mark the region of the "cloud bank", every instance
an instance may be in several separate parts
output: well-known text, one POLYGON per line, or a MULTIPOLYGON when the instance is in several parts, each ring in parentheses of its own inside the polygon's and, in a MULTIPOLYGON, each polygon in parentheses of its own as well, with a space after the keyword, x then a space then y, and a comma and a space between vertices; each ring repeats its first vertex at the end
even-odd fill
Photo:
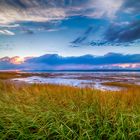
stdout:
POLYGON ((27 58, 23 61, 24 60, 20 61, 18 60, 22 60, 17 57, 11 58, 5 57, 0 59, 0 70, 16 69, 17 70, 81 70, 108 69, 140 69, 140 54, 128 55, 119 54, 115 53, 109 53, 103 56, 97 56, 87 55, 76 57, 63 57, 56 54, 47 54, 39 57, 27 58), (14 63, 17 62, 19 63, 14 63))

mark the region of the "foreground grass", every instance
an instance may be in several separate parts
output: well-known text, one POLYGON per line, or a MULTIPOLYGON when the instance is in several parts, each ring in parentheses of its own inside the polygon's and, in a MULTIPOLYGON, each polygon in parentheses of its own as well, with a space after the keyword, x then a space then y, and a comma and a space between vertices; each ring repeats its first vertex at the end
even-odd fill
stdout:
POLYGON ((106 139, 115 140, 135 140, 140 139, 140 87, 131 86, 128 90, 126 90, 119 92, 103 92, 95 90, 89 89, 82 89, 71 87, 66 86, 44 85, 24 85, 22 84, 16 85, 5 82, 0 82, 0 139, 5 140, 11 140, 15 139, 24 140, 38 140, 45 139, 53 140, 57 139, 66 140, 91 140, 89 139, 98 140, 108 140, 106 139))

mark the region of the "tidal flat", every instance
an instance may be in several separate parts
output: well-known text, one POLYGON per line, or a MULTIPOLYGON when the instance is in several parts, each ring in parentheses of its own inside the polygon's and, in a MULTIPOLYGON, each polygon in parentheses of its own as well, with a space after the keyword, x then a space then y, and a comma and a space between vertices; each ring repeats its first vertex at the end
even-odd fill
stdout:
POLYGON ((29 83, 30 84, 36 83, 37 84, 46 84, 65 85, 72 86, 76 87, 83 88, 87 87, 96 89, 104 91, 118 91, 123 89, 119 86, 111 85, 106 84, 111 82, 113 83, 115 82, 120 83, 131 84, 140 85, 140 72, 72 72, 68 71, 68 72, 48 72, 41 73, 43 72, 33 73, 19 73, 19 77, 11 79, 12 81, 29 83))

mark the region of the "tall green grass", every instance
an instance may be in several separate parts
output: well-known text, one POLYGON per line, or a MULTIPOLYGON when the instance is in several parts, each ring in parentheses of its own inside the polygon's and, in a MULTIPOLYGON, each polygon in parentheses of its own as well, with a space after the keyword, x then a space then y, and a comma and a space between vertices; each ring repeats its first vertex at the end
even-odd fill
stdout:
POLYGON ((140 87, 138 86, 133 88, 133 86, 127 90, 125 90, 118 92, 103 92, 87 88, 83 89, 72 87, 67 86, 47 85, 42 85, 36 84, 32 85, 20 84, 12 84, 5 82, 0 82, 0 139, 5 140, 12 140, 16 139, 23 140, 58 140, 56 139, 65 140, 130 140, 140 140, 140 87))

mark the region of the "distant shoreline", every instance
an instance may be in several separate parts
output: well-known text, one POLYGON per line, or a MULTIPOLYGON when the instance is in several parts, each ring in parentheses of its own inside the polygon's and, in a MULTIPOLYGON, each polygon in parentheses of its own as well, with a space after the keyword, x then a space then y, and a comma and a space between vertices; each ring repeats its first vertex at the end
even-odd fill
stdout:
POLYGON ((122 69, 124 70, 119 70, 115 69, 117 70, 24 70, 20 72, 34 72, 32 73, 41 72, 43 73, 48 72, 55 72, 53 73, 57 72, 55 73, 60 72, 140 72, 140 70, 128 70, 122 69))
POLYGON ((21 72, 34 73, 38 72, 37 73, 39 72, 42 73, 52 72, 50 73, 64 72, 140 72, 140 70, 136 70, 124 69, 119 69, 109 70, 105 69, 103 70, 0 70, 0 72, 21 72))

